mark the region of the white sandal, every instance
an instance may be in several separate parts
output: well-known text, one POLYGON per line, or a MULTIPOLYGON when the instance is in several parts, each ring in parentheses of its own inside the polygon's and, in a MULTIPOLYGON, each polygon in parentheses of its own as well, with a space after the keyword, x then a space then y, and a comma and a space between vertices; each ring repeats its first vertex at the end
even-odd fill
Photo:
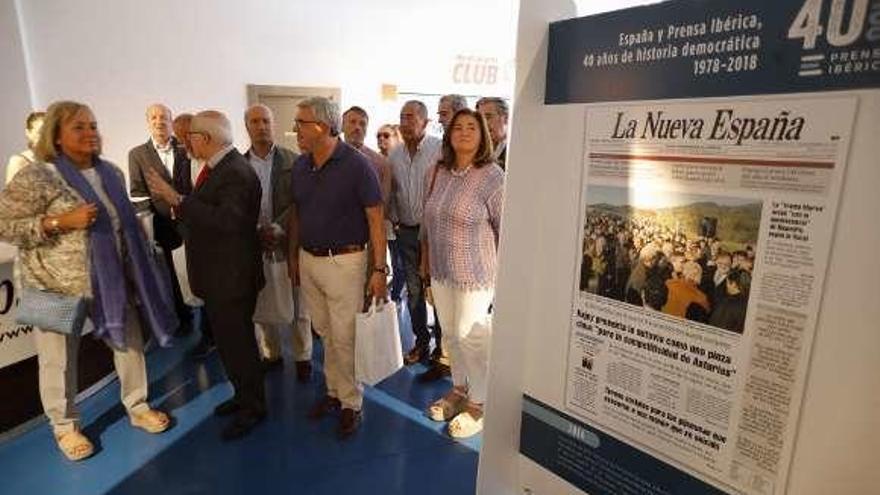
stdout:
POLYGON ((448 425, 448 430, 451 437, 456 438, 467 438, 481 432, 483 428, 483 416, 482 405, 468 402, 465 410, 456 416, 448 425))
POLYGON ((429 418, 435 421, 440 422, 448 421, 463 411, 467 401, 466 393, 458 388, 454 388, 443 397, 432 403, 427 410, 427 414, 429 418))

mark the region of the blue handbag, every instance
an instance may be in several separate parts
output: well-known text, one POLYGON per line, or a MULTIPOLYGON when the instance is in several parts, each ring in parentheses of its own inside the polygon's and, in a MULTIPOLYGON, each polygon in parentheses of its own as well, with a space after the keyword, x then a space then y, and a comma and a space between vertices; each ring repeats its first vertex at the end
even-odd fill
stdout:
POLYGON ((33 326, 41 329, 69 335, 79 335, 84 325, 87 314, 87 310, 85 298, 78 296, 73 296, 38 289, 30 287, 24 287, 19 300, 16 317, 16 323, 33 326))

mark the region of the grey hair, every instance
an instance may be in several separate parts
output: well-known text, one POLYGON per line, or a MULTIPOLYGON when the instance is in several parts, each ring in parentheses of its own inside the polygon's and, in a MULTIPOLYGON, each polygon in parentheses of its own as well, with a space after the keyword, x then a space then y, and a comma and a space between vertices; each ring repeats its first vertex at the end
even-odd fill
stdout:
POLYGON ((231 124, 227 116, 219 111, 213 110, 201 111, 194 117, 191 126, 191 130, 199 132, 203 132, 210 135, 211 139, 226 145, 232 144, 233 140, 231 124))
POLYGON ((404 103, 403 107, 406 107, 408 105, 414 105, 417 109, 420 116, 423 120, 428 120, 428 111, 426 105, 422 101, 418 100, 409 100, 404 103))
POLYGON ((314 112, 316 120, 327 126, 330 130, 330 135, 335 136, 339 135, 342 122, 339 105, 335 102, 327 98, 319 96, 316 96, 305 99, 297 104, 297 108, 309 108, 314 112))
POLYGON ((258 108, 266 110, 270 117, 274 120, 274 113, 271 108, 266 105, 261 103, 257 103, 250 106, 245 110, 244 115, 244 121, 247 122, 249 114, 254 110, 258 108))
POLYGON ((483 97, 478 100, 476 104, 476 108, 479 109, 481 105, 489 103, 495 104, 497 110, 499 114, 505 117, 509 117, 509 106, 506 100, 502 98, 498 97, 483 97))
POLYGON ((447 102, 451 105, 453 114, 467 107, 467 102, 466 98, 462 95, 458 94, 448 94, 440 97, 440 103, 447 102))

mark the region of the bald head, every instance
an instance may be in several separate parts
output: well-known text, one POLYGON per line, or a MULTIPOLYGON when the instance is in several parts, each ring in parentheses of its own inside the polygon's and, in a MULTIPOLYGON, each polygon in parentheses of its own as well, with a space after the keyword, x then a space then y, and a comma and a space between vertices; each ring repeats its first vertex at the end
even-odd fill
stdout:
POLYGON ((245 124, 247 131, 251 141, 252 148, 261 155, 268 152, 274 142, 274 116, 272 110, 264 104, 255 104, 247 109, 244 116, 245 124))
POLYGON ((172 127, 172 113, 168 107, 159 103, 155 103, 147 107, 145 114, 149 130, 152 138, 160 145, 165 145, 171 137, 172 127))

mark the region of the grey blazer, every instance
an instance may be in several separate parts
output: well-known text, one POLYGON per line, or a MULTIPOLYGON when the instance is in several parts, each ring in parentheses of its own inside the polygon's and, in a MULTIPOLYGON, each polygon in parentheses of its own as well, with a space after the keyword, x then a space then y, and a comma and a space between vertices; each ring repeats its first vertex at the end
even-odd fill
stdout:
MULTIPOLYGON (((288 218, 292 201, 291 181, 293 164, 299 155, 289 149, 280 146, 276 144, 271 173, 271 191, 263 191, 263 194, 272 194, 272 210, 273 222, 284 228, 284 236, 280 245, 286 247, 279 250, 278 254, 286 255, 287 234, 288 226, 288 218)), ((250 148, 245 154, 245 158, 250 160, 252 150, 250 148)))
MULTIPOLYGON (((130 182, 130 192, 133 197, 144 197, 149 196, 154 214, 153 221, 155 240, 165 248, 174 249, 180 246, 182 241, 171 219, 170 207, 167 203, 151 194, 146 183, 146 171, 151 168, 157 172, 169 184, 175 184, 171 174, 164 165, 154 147, 151 140, 131 149, 128 158, 128 163, 130 182)), ((188 159, 180 150, 174 138, 172 138, 171 146, 174 150, 176 166, 184 161, 188 163, 188 159)))

